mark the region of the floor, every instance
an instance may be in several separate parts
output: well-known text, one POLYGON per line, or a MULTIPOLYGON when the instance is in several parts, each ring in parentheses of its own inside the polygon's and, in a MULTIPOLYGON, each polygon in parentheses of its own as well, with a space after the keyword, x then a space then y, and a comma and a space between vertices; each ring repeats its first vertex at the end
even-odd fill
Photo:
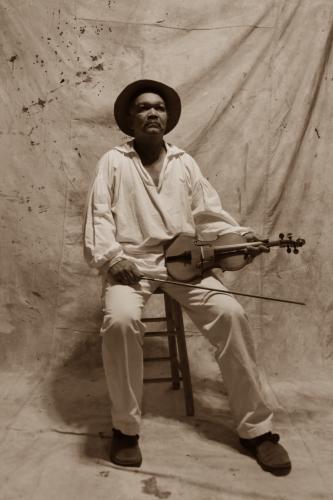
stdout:
POLYGON ((182 390, 173 392, 168 383, 145 385, 143 426, 140 441, 144 459, 141 468, 129 469, 113 466, 107 459, 110 437, 109 407, 102 367, 98 364, 88 369, 81 363, 65 363, 43 374, 7 373, 2 378, 1 435, 0 500, 93 500, 106 499, 118 500, 180 499, 203 500, 229 499, 316 500, 333 498, 333 385, 327 377, 311 377, 311 381, 270 380, 268 390, 271 403, 275 409, 277 430, 292 459, 293 469, 287 477, 276 477, 261 470, 255 460, 242 451, 235 436, 223 385, 212 371, 206 378, 193 374, 196 413, 195 417, 185 417, 182 390))

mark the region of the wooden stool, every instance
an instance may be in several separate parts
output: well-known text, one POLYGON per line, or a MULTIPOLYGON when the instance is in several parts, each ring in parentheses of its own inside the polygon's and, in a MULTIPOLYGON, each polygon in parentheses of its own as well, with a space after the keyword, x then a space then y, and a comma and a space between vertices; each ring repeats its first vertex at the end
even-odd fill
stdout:
POLYGON ((167 330, 150 331, 145 334, 145 337, 167 337, 168 341, 169 355, 167 356, 143 358, 145 362, 160 361, 170 360, 170 365, 171 377, 149 378, 144 379, 144 383, 154 383, 172 381, 172 388, 176 390, 180 388, 180 380, 183 384, 186 413, 189 417, 194 415, 194 407, 192 387, 187 350, 183 319, 182 310, 180 304, 158 288, 155 293, 164 295, 165 316, 161 317, 144 318, 141 320, 145 323, 158 322, 166 322, 167 330))

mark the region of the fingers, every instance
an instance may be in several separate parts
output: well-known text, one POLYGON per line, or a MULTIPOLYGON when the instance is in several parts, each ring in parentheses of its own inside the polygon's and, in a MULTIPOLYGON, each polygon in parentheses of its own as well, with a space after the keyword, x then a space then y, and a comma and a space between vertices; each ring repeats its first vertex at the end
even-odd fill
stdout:
POLYGON ((246 233, 244 236, 247 242, 263 242, 267 241, 265 238, 253 232, 248 232, 250 233, 246 233))
POLYGON ((128 268, 127 275, 127 279, 129 283, 130 284, 134 284, 138 282, 141 278, 142 276, 134 264, 133 263, 129 269, 128 268))
POLYGON ((254 257, 249 253, 247 254, 246 255, 245 253, 244 258, 246 262, 246 265, 250 264, 251 263, 252 263, 254 257))
POLYGON ((261 253, 268 253, 270 252, 270 248, 264 245, 259 245, 261 246, 250 246, 246 249, 246 253, 244 255, 245 261, 246 259, 246 264, 250 264, 256 256, 260 254, 261 253))
POLYGON ((259 246, 249 246, 247 249, 247 255, 249 254, 253 257, 254 257, 264 252, 264 253, 268 253, 270 250, 270 248, 265 245, 261 245, 259 246))
POLYGON ((126 285, 132 285, 138 282, 142 278, 141 274, 135 265, 135 264, 124 259, 113 266, 108 270, 116 282, 126 285))
POLYGON ((262 245, 259 247, 260 253, 262 252, 267 253, 271 252, 270 251, 270 248, 264 245, 262 245))
POLYGON ((136 283, 140 281, 141 277, 142 276, 137 274, 131 270, 123 270, 123 271, 119 273, 115 276, 116 280, 123 284, 127 285, 131 285, 136 283))
POLYGON ((244 236, 247 242, 250 242, 257 241, 257 239, 254 233, 252 231, 247 233, 244 236))

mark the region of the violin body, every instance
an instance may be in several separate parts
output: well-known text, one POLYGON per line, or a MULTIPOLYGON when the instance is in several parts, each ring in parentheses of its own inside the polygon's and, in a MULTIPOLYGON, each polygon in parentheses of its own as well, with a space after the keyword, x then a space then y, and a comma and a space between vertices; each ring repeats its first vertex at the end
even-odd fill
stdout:
POLYGON ((305 240, 300 238, 294 241, 290 232, 285 240, 283 234, 279 234, 279 240, 273 241, 265 240, 252 242, 248 242, 245 237, 235 233, 229 233, 218 237, 212 241, 200 241, 191 235, 181 234, 174 239, 167 247, 165 251, 165 260, 168 273, 172 278, 185 282, 190 281, 197 277, 201 276, 207 270, 218 267, 225 271, 234 271, 243 268, 247 263, 246 257, 249 253, 249 247, 264 245, 268 247, 276 246, 281 247, 286 247, 289 254, 293 248, 294 253, 298 253, 298 247, 305 245, 305 240))

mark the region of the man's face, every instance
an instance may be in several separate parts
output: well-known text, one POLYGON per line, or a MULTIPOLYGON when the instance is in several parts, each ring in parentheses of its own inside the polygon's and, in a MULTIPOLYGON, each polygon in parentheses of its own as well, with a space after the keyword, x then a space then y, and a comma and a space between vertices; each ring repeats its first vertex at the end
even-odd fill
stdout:
POLYGON ((135 138, 144 136, 161 135, 163 136, 165 132, 167 123, 167 112, 165 103, 162 97, 155 93, 147 92, 136 97, 131 106, 130 113, 132 120, 132 124, 133 134, 135 138))

